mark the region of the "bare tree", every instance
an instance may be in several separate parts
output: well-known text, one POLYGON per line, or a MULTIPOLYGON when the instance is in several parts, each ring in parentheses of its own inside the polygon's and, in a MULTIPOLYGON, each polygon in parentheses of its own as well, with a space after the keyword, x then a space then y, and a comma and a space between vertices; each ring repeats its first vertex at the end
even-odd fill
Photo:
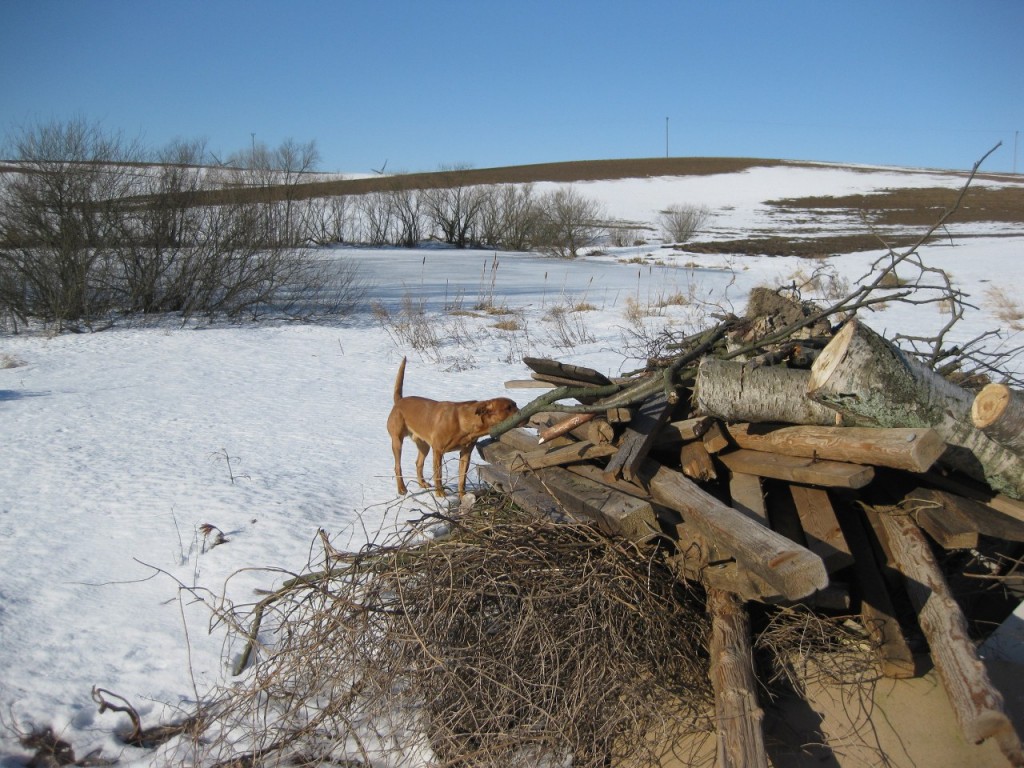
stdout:
POLYGON ((540 228, 538 246, 541 250, 564 258, 576 258, 581 249, 592 246, 598 242, 604 230, 602 222, 606 217, 602 207, 596 202, 585 197, 574 186, 564 186, 542 196, 538 205, 540 212, 540 228))
POLYGON ((4 292, 0 300, 10 314, 23 319, 33 315, 54 323, 59 328, 89 326, 108 312, 114 299, 111 292, 116 248, 122 236, 118 201, 136 192, 142 154, 138 144, 80 119, 64 122, 51 122, 23 130, 13 141, 13 152, 21 172, 8 179, 4 205, 0 212, 0 287, 4 292))
POLYGON ((536 239, 538 227, 539 211, 533 183, 516 185, 512 183, 494 188, 488 188, 480 214, 480 242, 486 246, 511 250, 529 250, 536 239))
POLYGON ((448 172, 442 179, 442 186, 423 191, 425 209, 430 220, 441 234, 445 242, 465 249, 473 240, 473 229, 476 224, 485 200, 485 195, 481 187, 464 185, 460 180, 457 172, 466 168, 455 166, 441 169, 448 172))

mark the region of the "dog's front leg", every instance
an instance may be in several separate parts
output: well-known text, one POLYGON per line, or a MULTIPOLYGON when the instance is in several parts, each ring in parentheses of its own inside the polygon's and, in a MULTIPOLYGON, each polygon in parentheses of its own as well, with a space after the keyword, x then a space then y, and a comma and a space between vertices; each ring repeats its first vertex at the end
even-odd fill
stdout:
POLYGON ((474 442, 460 450, 459 462, 458 495, 460 499, 465 495, 465 488, 469 465, 474 444, 474 442))

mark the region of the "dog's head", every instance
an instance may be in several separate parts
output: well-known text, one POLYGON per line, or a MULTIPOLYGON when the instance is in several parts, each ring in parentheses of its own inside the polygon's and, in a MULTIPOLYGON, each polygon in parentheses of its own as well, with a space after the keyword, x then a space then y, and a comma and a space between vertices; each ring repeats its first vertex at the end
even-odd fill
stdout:
POLYGON ((481 401, 477 404, 476 412, 487 429, 503 421, 519 411, 518 406, 512 399, 502 397, 481 401))

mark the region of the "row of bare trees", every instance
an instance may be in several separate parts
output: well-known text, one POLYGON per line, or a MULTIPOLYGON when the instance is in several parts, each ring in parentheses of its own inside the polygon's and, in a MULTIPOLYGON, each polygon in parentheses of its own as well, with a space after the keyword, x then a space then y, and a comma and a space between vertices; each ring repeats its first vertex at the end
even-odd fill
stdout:
POLYGON ((179 140, 152 154, 138 143, 81 120, 38 125, 24 130, 12 142, 13 169, 4 174, 0 210, 0 318, 15 325, 36 317, 61 329, 84 329, 106 324, 122 314, 178 313, 184 318, 206 314, 240 315, 273 309, 286 311, 325 308, 310 298, 338 279, 314 253, 298 247, 302 234, 294 199, 230 201, 215 205, 197 204, 208 189, 274 185, 293 189, 316 164, 316 144, 298 145, 290 141, 273 151, 263 148, 217 171, 204 166, 207 152, 203 142, 179 140))
POLYGON ((301 213, 307 242, 318 244, 344 242, 383 246, 415 247, 425 241, 434 240, 459 248, 478 247, 518 251, 535 250, 573 259, 584 248, 597 244, 606 230, 606 216, 600 205, 570 186, 539 194, 534 184, 459 185, 452 175, 443 186, 421 189, 407 187, 402 176, 395 176, 389 189, 348 197, 315 198, 301 202, 301 213))

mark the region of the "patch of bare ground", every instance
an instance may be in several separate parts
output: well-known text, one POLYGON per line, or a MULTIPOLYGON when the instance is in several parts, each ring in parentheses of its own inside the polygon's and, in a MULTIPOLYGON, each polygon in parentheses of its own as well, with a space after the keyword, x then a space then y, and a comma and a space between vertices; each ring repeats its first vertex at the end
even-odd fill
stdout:
POLYGON ((765 237, 705 242, 692 242, 677 246, 679 250, 691 253, 714 253, 774 256, 797 256, 810 259, 823 258, 840 254, 882 249, 887 246, 897 248, 909 246, 916 242, 917 238, 906 236, 887 237, 884 244, 872 233, 797 239, 773 236, 765 237))
MULTIPOLYGON (((883 190, 872 194, 791 198, 768 201, 769 205, 789 209, 814 211, 818 213, 833 211, 847 213, 854 211, 862 212, 868 221, 877 225, 910 226, 924 226, 933 222, 956 202, 957 191, 949 188, 900 188, 883 190)), ((976 185, 970 189, 951 221, 956 222, 991 222, 1024 223, 1024 186, 985 187, 976 185)))

